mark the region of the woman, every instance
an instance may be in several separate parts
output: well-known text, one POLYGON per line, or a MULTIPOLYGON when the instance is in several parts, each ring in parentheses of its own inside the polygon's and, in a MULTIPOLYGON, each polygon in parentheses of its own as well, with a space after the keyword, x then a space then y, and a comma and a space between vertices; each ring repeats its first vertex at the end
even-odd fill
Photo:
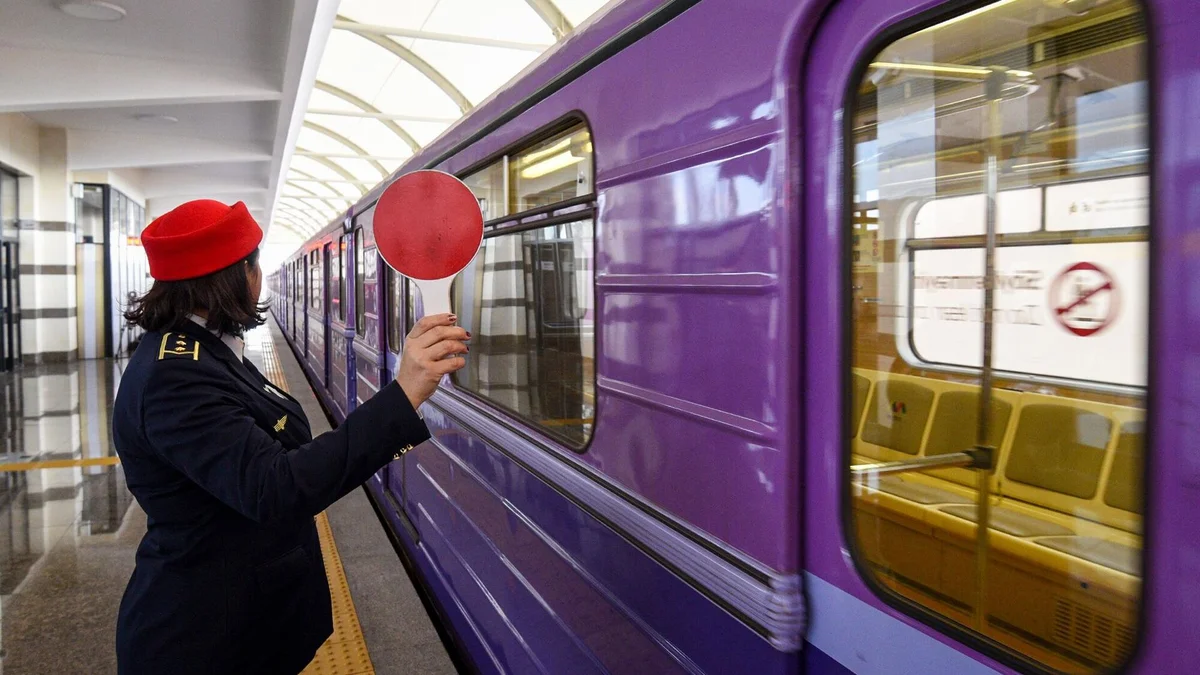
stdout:
POLYGON ((146 295, 136 300, 125 317, 147 331, 127 366, 114 406, 112 432, 130 490, 147 515, 148 529, 138 549, 135 569, 121 602, 116 639, 120 674, 261 673, 298 674, 332 632, 330 596, 313 517, 364 481, 402 451, 430 437, 416 410, 435 390, 440 377, 463 367, 467 335, 449 314, 423 318, 408 336, 397 376, 335 430, 314 438, 298 401, 268 383, 242 355, 242 332, 265 322, 258 300, 262 277, 257 261, 262 231, 241 203, 229 206, 208 199, 186 203, 151 223, 141 237, 155 283, 146 295))

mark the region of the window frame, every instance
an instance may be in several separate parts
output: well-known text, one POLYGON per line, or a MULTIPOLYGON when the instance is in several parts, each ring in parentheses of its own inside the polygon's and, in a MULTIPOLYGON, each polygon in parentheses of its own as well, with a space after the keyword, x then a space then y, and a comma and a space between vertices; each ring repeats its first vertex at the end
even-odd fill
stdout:
MULTIPOLYGON (((592 183, 588 194, 553 204, 504 215, 484 222, 484 239, 536 230, 588 220, 592 221, 592 251, 597 251, 598 209, 598 195, 596 191, 596 157, 598 149, 590 120, 580 111, 574 110, 456 174, 460 179, 485 170, 496 163, 504 163, 506 171, 511 158, 519 156, 522 152, 561 135, 580 129, 587 132, 593 149, 589 158, 592 183), (567 211, 556 216, 555 211, 567 211)), ((578 454, 586 453, 594 439, 600 415, 599 399, 594 400, 594 420, 586 439, 581 443, 564 436, 553 429, 495 400, 459 385, 450 377, 450 387, 439 386, 439 390, 485 405, 504 416, 492 414, 493 419, 506 422, 509 428, 518 428, 510 421, 519 421, 525 429, 531 430, 578 454)), ((602 351, 599 315, 593 319, 592 389, 594 397, 599 376, 598 356, 602 351)), ((592 291, 593 305, 598 304, 596 281, 597 268, 593 263, 589 280, 592 291)), ((411 306, 415 306, 415 294, 410 283, 404 278, 404 296, 411 306)), ((511 199, 512 186, 506 188, 506 199, 511 199)), ((413 312, 406 312, 406 322, 411 322, 413 312)))
MULTIPOLYGON (((991 638, 883 585, 860 548, 854 514, 852 485, 853 441, 855 428, 853 392, 855 334, 852 287, 854 277, 853 240, 849 235, 857 209, 854 181, 856 156, 853 136, 858 88, 868 74, 869 65, 885 48, 917 32, 995 4, 1001 0, 950 0, 878 28, 857 52, 837 106, 843 112, 832 145, 840 152, 838 222, 839 338, 841 355, 836 366, 841 390, 840 394, 838 495, 839 531, 856 576, 879 602, 934 631, 938 637, 948 638, 1016 670, 1040 675, 1060 672, 991 638)), ((1126 674, 1142 653, 1147 633, 1149 584, 1145 575, 1158 542, 1152 535, 1155 516, 1149 496, 1152 458, 1156 440, 1157 382, 1149 351, 1155 340, 1154 320, 1159 303, 1154 273, 1147 276, 1146 387, 1136 389, 1144 404, 1144 450, 1140 467, 1144 485, 1140 557, 1142 585, 1136 599, 1132 646, 1126 660, 1106 673, 1126 674)), ((1129 0, 1137 9, 1145 45, 1143 65, 1147 91, 1145 110, 1148 130, 1146 167, 1148 210, 1147 241, 1147 268, 1152 271, 1158 264, 1161 237, 1154 237, 1160 144, 1154 129, 1160 105, 1156 96, 1157 70, 1155 16, 1148 0, 1129 0)), ((906 365, 942 372, 950 371, 952 367, 910 361, 901 349, 906 365)), ((1049 384, 1085 390, 1077 380, 1060 379, 1049 384)), ((1019 379, 1010 372, 997 369, 993 372, 1009 379, 1019 379)), ((801 78, 807 73, 807 67, 801 66, 801 78)), ((906 344, 910 336, 898 336, 906 344)))

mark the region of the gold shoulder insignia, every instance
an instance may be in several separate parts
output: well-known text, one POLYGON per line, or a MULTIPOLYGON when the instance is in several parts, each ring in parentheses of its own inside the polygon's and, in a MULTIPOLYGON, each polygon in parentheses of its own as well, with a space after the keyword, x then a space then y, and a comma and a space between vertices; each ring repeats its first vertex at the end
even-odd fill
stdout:
POLYGON ((280 418, 274 426, 274 431, 278 433, 282 431, 286 425, 287 419, 287 414, 280 418))
POLYGON ((199 342, 182 333, 166 333, 163 337, 158 358, 160 361, 168 357, 181 357, 199 360, 200 347, 199 342))

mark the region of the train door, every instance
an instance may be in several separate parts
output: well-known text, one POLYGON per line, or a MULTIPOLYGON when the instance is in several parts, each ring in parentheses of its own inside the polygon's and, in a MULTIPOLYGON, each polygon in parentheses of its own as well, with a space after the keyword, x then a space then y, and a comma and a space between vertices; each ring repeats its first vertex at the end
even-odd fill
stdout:
POLYGON ((805 54, 802 121, 805 248, 806 339, 805 391, 837 394, 807 397, 806 559, 813 617, 807 661, 850 668, 876 660, 895 672, 988 672, 999 664, 1025 672, 1091 673, 1121 668, 1134 654, 1143 603, 1143 476, 1146 454, 1150 283, 1151 179, 1149 43, 1143 6, 1130 0, 1078 3, 1014 0, 957 5, 917 0, 863 0, 834 6, 805 54))
MULTIPOLYGON (((381 342, 381 382, 386 383, 395 377, 399 364, 404 340, 413 322, 412 290, 406 279, 385 264, 380 255, 378 264, 381 272, 386 274, 386 288, 383 293, 386 300, 380 305, 386 313, 386 330, 381 342)), ((406 505, 406 484, 409 459, 408 454, 402 454, 399 458, 389 464, 380 475, 392 510, 397 514, 409 537, 415 542, 420 538, 406 505)))

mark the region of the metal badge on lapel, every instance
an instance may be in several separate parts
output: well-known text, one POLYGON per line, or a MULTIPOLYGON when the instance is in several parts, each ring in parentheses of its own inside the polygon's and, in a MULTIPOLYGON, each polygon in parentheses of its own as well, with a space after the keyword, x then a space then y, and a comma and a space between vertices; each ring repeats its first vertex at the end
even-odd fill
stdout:
POLYGON ((282 416, 276 423, 274 427, 274 432, 282 432, 286 424, 287 420, 287 415, 282 416))
POLYGON ((158 360, 162 360, 168 357, 180 357, 198 360, 200 352, 200 346, 198 342, 185 334, 179 333, 165 333, 161 342, 158 360))

